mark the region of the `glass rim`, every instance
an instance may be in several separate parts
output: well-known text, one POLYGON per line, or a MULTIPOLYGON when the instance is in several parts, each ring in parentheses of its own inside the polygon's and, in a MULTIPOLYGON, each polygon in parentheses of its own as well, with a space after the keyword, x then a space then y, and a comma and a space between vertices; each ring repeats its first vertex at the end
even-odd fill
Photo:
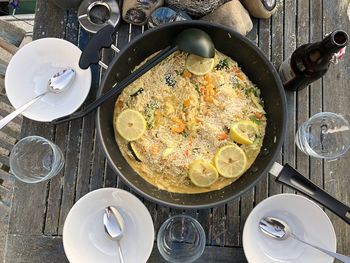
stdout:
POLYGON ((28 180, 16 174, 11 168, 11 164, 13 160, 13 153, 16 148, 24 141, 30 139, 39 139, 49 144, 51 148, 54 153, 54 162, 57 161, 57 154, 62 155, 63 161, 58 164, 58 170, 59 172, 62 168, 64 164, 64 156, 62 150, 54 143, 50 140, 44 137, 36 135, 29 135, 19 140, 13 147, 10 152, 9 160, 10 172, 11 174, 15 176, 15 178, 25 183, 33 184, 42 182, 51 179, 57 172, 53 169, 45 176, 40 179, 36 180, 28 180))
MULTIPOLYGON (((169 259, 169 255, 167 255, 164 250, 160 248, 161 239, 167 226, 169 226, 172 222, 170 221, 173 221, 177 219, 185 219, 189 221, 187 222, 192 222, 195 226, 198 232, 198 237, 201 241, 203 245, 194 259, 188 262, 192 262, 196 260, 200 257, 202 256, 206 246, 206 235, 204 229, 197 219, 191 216, 183 214, 179 214, 170 217, 163 222, 160 227, 158 231, 157 238, 156 238, 158 250, 161 255, 165 260, 169 262, 173 262, 169 259)), ((174 262, 178 262, 179 261, 174 261, 174 262)))
MULTIPOLYGON (((304 125, 307 126, 309 122, 310 122, 317 118, 322 117, 328 117, 323 115, 331 115, 340 119, 344 121, 345 125, 349 127, 350 129, 350 124, 346 117, 341 114, 333 112, 326 111, 322 111, 315 114, 310 117, 298 128, 297 133, 299 132, 299 131, 304 125)), ((350 143, 349 143, 342 152, 339 153, 333 156, 319 156, 316 152, 315 154, 305 153, 308 155, 312 157, 329 161, 335 160, 346 154, 350 149, 350 143)), ((297 143, 297 137, 296 135, 294 140, 297 145, 297 147, 300 151, 306 153, 301 149, 300 149, 297 143)), ((309 149, 313 152, 312 148, 309 149)))

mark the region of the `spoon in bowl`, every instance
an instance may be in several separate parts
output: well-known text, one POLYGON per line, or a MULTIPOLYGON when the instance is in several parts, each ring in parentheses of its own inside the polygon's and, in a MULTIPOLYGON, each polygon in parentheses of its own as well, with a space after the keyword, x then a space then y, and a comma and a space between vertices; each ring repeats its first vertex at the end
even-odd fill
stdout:
POLYGON ((0 129, 1 129, 5 126, 12 120, 21 113, 37 101, 44 96, 50 93, 54 94, 58 94, 69 88, 72 84, 75 77, 75 71, 71 68, 67 68, 58 72, 51 77, 48 82, 47 86, 47 90, 43 93, 37 96, 14 111, 2 119, 0 121, 0 129))
POLYGON ((346 263, 350 263, 350 257, 345 256, 337 253, 332 252, 327 250, 311 244, 301 239, 294 234, 293 233, 287 223, 279 219, 272 217, 266 217, 262 219, 261 219, 259 223, 260 230, 265 234, 269 236, 278 240, 285 240, 289 238, 290 237, 314 248, 330 256, 340 260, 346 263))
MULTIPOLYGON (((85 107, 84 110, 53 120, 52 123, 57 124, 68 121, 83 117, 101 105, 107 100, 120 92, 124 88, 143 75, 173 53, 180 50, 206 58, 213 58, 215 55, 215 47, 209 35, 202 30, 195 28, 190 28, 182 31, 177 35, 173 43, 148 60, 144 64, 134 71, 127 77, 118 83, 114 84, 112 88, 90 104, 85 107)), ((82 54, 79 65, 83 68, 87 68, 90 64, 86 58, 90 54, 82 54), (83 67, 81 65, 82 60, 84 65, 83 67)), ((92 43, 97 42, 91 40, 92 43)), ((99 36, 97 34, 93 37, 99 36)))
POLYGON ((106 232, 112 240, 116 240, 118 244, 118 250, 121 263, 124 263, 124 260, 119 240, 122 238, 124 231, 125 226, 123 218, 116 207, 112 206, 108 206, 105 210, 104 212, 103 219, 104 227, 106 232))

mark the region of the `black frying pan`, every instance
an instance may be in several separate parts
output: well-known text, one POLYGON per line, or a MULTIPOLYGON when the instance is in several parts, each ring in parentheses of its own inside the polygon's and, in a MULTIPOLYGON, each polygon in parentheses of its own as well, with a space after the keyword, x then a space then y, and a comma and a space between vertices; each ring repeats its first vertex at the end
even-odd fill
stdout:
POLYGON ((332 197, 312 183, 287 164, 282 166, 275 162, 282 146, 285 134, 287 118, 286 100, 284 90, 278 75, 274 67, 256 45, 243 36, 223 26, 200 21, 183 21, 169 24, 152 29, 139 36, 129 43, 110 64, 102 81, 98 93, 98 97, 112 88, 114 84, 124 79, 140 63, 150 55, 170 45, 172 41, 178 33, 187 28, 200 28, 210 35, 217 50, 229 56, 236 61, 252 82, 260 88, 262 99, 264 100, 267 119, 266 133, 261 151, 251 168, 235 182, 221 190, 199 194, 177 194, 158 189, 141 178, 128 164, 120 152, 115 140, 112 120, 113 116, 115 98, 111 98, 98 109, 97 116, 97 126, 98 136, 107 159, 113 170, 133 189, 144 197, 161 204, 178 208, 193 208, 198 209, 216 206, 238 197, 252 187, 264 176, 270 173, 276 176, 276 180, 293 188, 298 191, 303 193, 326 207, 350 224, 350 208, 332 197))

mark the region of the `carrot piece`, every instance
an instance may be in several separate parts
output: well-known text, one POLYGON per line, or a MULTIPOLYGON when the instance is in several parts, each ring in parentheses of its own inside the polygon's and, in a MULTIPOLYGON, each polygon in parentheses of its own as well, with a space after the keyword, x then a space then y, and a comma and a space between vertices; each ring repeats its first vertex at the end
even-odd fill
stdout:
POLYGON ((186 77, 190 78, 192 75, 188 70, 184 70, 183 75, 185 77, 186 77))
POLYGON ((184 100, 183 105, 185 107, 189 107, 191 103, 192 97, 193 96, 189 96, 188 98, 184 100))
POLYGON ((264 116, 263 115, 261 112, 256 112, 254 113, 257 118, 260 119, 264 116))
POLYGON ((187 158, 189 155, 189 150, 187 149, 184 151, 184 154, 187 158))
POLYGON ((183 121, 178 118, 179 117, 173 116, 171 119, 171 120, 176 123, 175 124, 171 126, 171 130, 174 132, 179 133, 183 132, 185 130, 186 126, 183 122, 183 121))
POLYGON ((218 136, 218 140, 222 141, 220 140, 226 140, 228 138, 228 134, 224 132, 222 134, 221 132, 218 136))

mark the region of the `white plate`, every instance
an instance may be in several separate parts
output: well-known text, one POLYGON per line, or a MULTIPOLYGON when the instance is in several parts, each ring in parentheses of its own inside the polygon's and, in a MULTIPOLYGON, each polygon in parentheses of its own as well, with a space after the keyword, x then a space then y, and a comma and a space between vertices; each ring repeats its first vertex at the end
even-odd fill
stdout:
POLYGON ((269 263, 273 262, 298 263, 330 263, 335 260, 327 255, 301 243, 291 238, 283 241, 274 239, 261 232, 259 228, 259 222, 261 218, 268 216, 279 218, 286 222, 297 236, 310 243, 334 252, 336 251, 336 237, 334 229, 328 217, 318 205, 303 196, 291 194, 281 194, 267 198, 256 206, 247 218, 243 232, 243 246, 245 254, 249 262, 254 263, 269 263))
POLYGON ((94 263, 98 262, 109 263, 115 263, 119 262, 118 249, 117 242, 110 239, 105 232, 103 224, 103 218, 104 210, 107 206, 112 205, 117 207, 124 219, 125 223, 125 232, 120 242, 125 262, 146 262, 150 255, 154 244, 154 228, 151 216, 147 209, 141 201, 133 195, 126 191, 120 189, 110 188, 103 188, 91 192, 82 197, 72 208, 68 214, 64 225, 63 234, 63 241, 64 249, 68 259, 72 263, 94 263))
POLYGON ((5 77, 5 83, 6 93, 12 105, 16 108, 21 106, 33 98, 47 90, 47 84, 49 79, 61 69, 68 67, 73 68, 76 72, 76 76, 73 85, 68 89, 59 94, 50 94, 46 95, 22 113, 26 117, 38 121, 47 122, 52 120, 72 113, 79 108, 86 98, 89 92, 91 84, 91 69, 83 70, 79 68, 78 64, 81 53, 81 50, 70 42, 56 38, 45 38, 33 41, 21 48, 13 57, 8 65, 5 77))

